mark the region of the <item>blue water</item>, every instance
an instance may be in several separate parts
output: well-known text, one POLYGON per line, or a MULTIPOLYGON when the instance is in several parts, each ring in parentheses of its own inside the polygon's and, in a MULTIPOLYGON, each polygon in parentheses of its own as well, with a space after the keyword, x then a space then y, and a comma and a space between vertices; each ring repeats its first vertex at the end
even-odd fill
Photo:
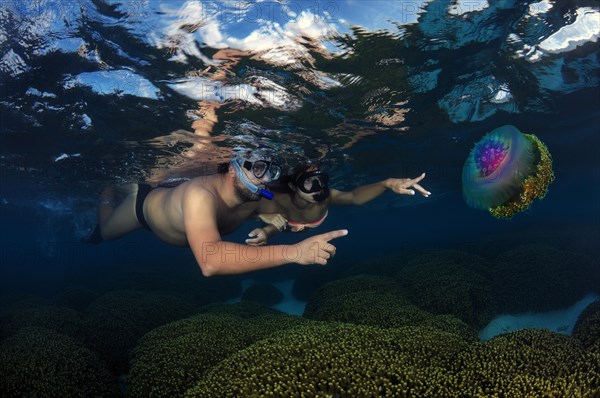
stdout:
MULTIPOLYGON (((540 244, 586 257, 593 265, 591 287, 570 286, 575 298, 552 310, 562 310, 590 294, 600 294, 600 166, 600 51, 600 12, 596 2, 554 1, 341 1, 254 2, 159 0, 125 2, 113 0, 46 1, 5 0, 0 7, 0 306, 8 308, 24 296, 55 305, 66 288, 88 288, 96 298, 117 289, 162 292, 188 298, 201 296, 194 305, 213 301, 238 302, 244 288, 257 281, 278 285, 290 300, 275 307, 300 316, 307 300, 292 297, 291 288, 307 268, 293 265, 247 275, 223 277, 233 290, 208 298, 176 284, 185 279, 207 286, 189 249, 167 246, 147 231, 139 231, 114 242, 94 246, 80 243, 95 227, 97 197, 105 185, 194 177, 207 165, 227 158, 232 149, 268 146, 289 166, 303 156, 322 159, 333 187, 344 190, 390 177, 415 177, 426 171, 422 185, 433 194, 429 198, 401 196, 389 192, 361 207, 333 207, 327 220, 314 232, 278 235, 271 243, 293 243, 320 232, 346 228, 350 235, 335 241, 338 253, 328 266, 328 281, 346 277, 350 268, 391 256, 398 267, 420 254, 464 250, 494 262, 501 254, 525 244, 540 244), (486 212, 469 208, 462 198, 461 170, 472 146, 488 132, 508 123, 537 136, 551 150, 555 178, 546 197, 510 220, 497 220, 486 212), (209 108, 214 110, 218 120, 207 137, 193 133, 209 108)), ((225 239, 241 243, 258 223, 250 221, 225 239)), ((561 331, 571 331, 576 317, 570 312, 561 331)), ((555 331, 561 320, 553 319, 549 328, 555 331)))

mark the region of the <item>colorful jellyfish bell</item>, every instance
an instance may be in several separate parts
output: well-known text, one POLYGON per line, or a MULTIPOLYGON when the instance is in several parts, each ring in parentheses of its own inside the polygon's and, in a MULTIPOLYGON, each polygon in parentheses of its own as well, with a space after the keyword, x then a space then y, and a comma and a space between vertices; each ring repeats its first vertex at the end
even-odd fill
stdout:
POLYGON ((462 174, 463 196, 467 204, 473 208, 486 209, 497 218, 510 218, 518 212, 526 210, 531 204, 535 198, 543 198, 547 192, 548 185, 553 181, 552 162, 551 156, 546 146, 534 135, 521 133, 515 126, 507 125, 493 130, 482 138, 471 151, 464 165, 462 174))

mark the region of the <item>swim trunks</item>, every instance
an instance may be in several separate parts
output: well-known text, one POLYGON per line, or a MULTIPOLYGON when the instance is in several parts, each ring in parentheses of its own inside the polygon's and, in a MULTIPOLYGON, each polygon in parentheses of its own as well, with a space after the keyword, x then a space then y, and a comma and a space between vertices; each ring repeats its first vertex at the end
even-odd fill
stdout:
POLYGON ((135 210, 136 217, 139 223, 146 229, 150 229, 147 221, 144 215, 143 208, 144 202, 147 196, 153 189, 150 185, 146 184, 138 184, 138 189, 136 197, 135 210))

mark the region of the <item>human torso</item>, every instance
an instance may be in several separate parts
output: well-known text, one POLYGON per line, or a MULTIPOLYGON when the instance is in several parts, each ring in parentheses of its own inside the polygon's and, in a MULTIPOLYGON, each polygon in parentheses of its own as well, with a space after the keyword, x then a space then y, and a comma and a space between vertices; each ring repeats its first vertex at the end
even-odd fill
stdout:
POLYGON ((306 228, 314 228, 319 226, 324 220, 327 215, 328 210, 331 200, 330 198, 322 202, 309 204, 308 206, 301 208, 296 205, 293 201, 292 194, 277 194, 274 199, 281 208, 285 210, 288 221, 288 224, 292 232, 298 232, 306 228))
POLYGON ((195 178, 174 188, 155 188, 147 197, 144 204, 144 212, 152 231, 162 240, 174 245, 184 246, 188 245, 184 219, 183 200, 192 183, 210 195, 204 195, 197 205, 212 207, 219 234, 225 235, 237 229, 251 213, 251 209, 245 210, 226 206, 215 190, 221 176, 215 176, 195 178))

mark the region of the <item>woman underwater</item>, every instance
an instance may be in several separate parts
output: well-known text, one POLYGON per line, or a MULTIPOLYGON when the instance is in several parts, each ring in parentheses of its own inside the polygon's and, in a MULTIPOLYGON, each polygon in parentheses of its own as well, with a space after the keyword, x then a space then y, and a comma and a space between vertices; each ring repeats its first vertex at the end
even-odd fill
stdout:
POLYGON ((255 206, 254 214, 268 225, 252 230, 248 235, 247 244, 255 246, 264 245, 270 237, 287 228, 293 232, 299 232, 307 228, 316 228, 324 221, 328 214, 328 208, 332 205, 362 205, 376 198, 388 189, 398 194, 414 195, 416 190, 425 197, 429 197, 431 193, 418 184, 425 177, 425 173, 414 179, 402 178, 390 178, 376 183, 360 186, 349 192, 339 191, 328 186, 329 178, 327 174, 321 170, 318 164, 308 162, 300 165, 286 178, 282 178, 279 187, 274 187, 274 196, 272 201, 263 199, 255 203, 248 203, 243 206, 255 206))

